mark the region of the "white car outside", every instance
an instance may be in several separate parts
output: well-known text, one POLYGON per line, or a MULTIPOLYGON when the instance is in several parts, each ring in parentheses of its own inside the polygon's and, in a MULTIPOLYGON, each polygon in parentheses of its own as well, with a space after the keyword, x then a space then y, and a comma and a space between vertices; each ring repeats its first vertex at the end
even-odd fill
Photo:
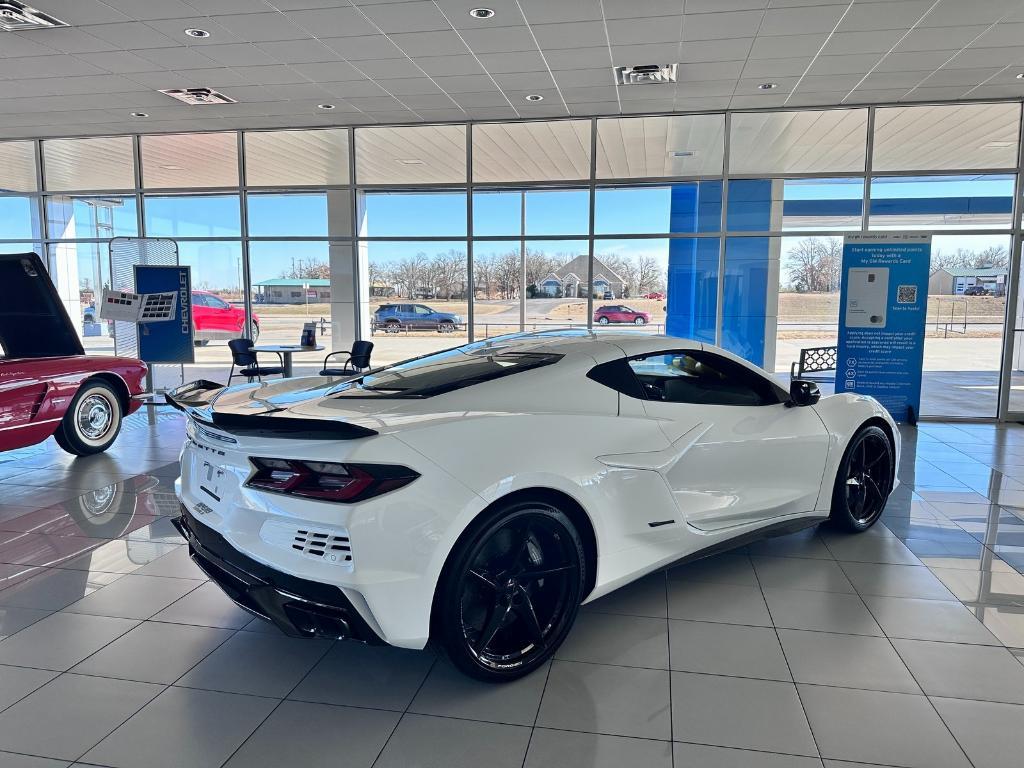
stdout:
POLYGON ((790 532, 828 519, 850 531, 864 530, 877 520, 896 481, 900 434, 887 412, 872 398, 844 393, 819 399, 815 385, 797 381, 787 393, 764 371, 719 348, 689 340, 644 334, 552 331, 500 337, 429 355, 348 379, 320 377, 285 379, 225 388, 205 381, 184 386, 168 397, 189 419, 177 489, 183 512, 177 522, 198 562, 234 601, 293 635, 344 637, 420 649, 433 637, 465 673, 501 681, 524 675, 548 659, 569 631, 580 603, 590 602, 650 572, 771 534, 790 532))

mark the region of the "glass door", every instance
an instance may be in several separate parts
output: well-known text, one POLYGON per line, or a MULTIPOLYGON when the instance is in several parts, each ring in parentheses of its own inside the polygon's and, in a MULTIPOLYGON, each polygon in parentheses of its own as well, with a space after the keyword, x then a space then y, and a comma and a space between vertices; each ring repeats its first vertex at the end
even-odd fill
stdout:
POLYGON ((1014 247, 1007 284, 1007 306, 1006 327, 1000 385, 999 410, 999 419, 1006 421, 1024 421, 1024 293, 1021 289, 1020 259, 1021 245, 1020 238, 1015 238, 1014 247))

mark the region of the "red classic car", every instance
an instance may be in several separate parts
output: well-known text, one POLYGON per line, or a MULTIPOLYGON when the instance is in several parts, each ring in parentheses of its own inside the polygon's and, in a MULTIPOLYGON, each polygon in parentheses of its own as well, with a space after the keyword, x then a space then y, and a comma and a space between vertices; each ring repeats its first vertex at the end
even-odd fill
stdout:
POLYGON ((604 325, 611 323, 628 323, 638 325, 644 325, 650 322, 650 316, 647 312, 637 311, 625 305, 610 305, 598 307, 595 311, 594 316, 594 322, 604 325))
POLYGON ((132 358, 86 356, 80 340, 39 257, 33 253, 0 255, 0 285, 4 285, 4 300, 0 305, 0 451, 36 444, 53 435, 62 448, 78 456, 105 451, 116 439, 123 417, 139 409, 141 402, 134 397, 145 391, 146 363, 132 358))

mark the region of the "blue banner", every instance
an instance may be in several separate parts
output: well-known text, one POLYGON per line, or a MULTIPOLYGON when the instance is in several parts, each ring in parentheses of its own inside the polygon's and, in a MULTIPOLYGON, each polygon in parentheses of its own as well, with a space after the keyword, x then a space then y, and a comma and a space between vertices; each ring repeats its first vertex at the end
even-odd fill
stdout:
POLYGON ((916 421, 920 403, 931 243, 931 234, 890 233, 884 234, 851 234, 844 237, 837 365, 835 391, 865 394, 876 398, 897 421, 916 421))
POLYGON ((144 294, 167 292, 177 292, 178 298, 174 319, 168 321, 138 324, 139 358, 148 363, 193 363, 194 359, 190 266, 161 266, 135 265, 135 289, 137 293, 144 294))

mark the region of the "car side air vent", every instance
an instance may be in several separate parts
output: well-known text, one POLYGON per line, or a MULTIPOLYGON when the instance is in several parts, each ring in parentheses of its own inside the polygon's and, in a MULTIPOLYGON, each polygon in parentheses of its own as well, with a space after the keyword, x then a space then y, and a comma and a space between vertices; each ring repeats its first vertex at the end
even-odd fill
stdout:
POLYGON ((292 548, 309 555, 331 562, 352 562, 350 542, 349 537, 304 529, 296 529, 293 539, 292 548))
POLYGON ((16 0, 0 0, 0 29, 7 31, 20 31, 70 26, 67 23, 30 6, 16 0))
POLYGON ((159 90, 160 92, 186 104, 195 106, 202 105, 225 104, 237 103, 237 101, 219 92, 213 90, 209 88, 202 87, 200 88, 174 89, 159 90))
POLYGON ((621 86, 632 85, 654 85, 675 83, 677 79, 677 72, 678 64, 661 64, 641 65, 614 67, 615 80, 616 84, 621 86))
POLYGON ((308 558, 350 568, 352 567, 352 551, 348 530, 343 528, 322 526, 313 527, 283 520, 267 520, 260 529, 260 538, 268 544, 299 553, 308 558))

